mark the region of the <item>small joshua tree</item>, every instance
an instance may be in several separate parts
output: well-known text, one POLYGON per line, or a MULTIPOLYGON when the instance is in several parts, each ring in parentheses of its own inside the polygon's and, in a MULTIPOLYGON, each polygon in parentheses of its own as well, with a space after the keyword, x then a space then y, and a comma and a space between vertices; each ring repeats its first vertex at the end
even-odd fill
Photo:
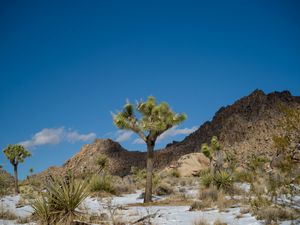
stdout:
POLYGON ((17 144, 13 144, 15 145, 8 145, 8 147, 3 150, 3 151, 7 158, 13 166, 14 168, 15 187, 15 193, 17 194, 19 193, 18 180, 18 164, 23 162, 25 158, 31 156, 30 152, 23 147, 24 146, 17 144))
POLYGON ((210 171, 211 175, 214 175, 216 171, 217 170, 221 170, 223 165, 223 161, 224 159, 223 154, 221 150, 221 147, 216 136, 213 136, 211 140, 211 142, 209 146, 207 143, 202 144, 201 148, 201 152, 210 160, 210 171))
POLYGON ((101 172, 105 170, 108 166, 108 162, 109 164, 107 156, 103 155, 99 155, 96 160, 96 163, 99 168, 98 173, 101 174, 101 172))
POLYGON ((129 102, 126 103, 122 111, 117 114, 113 114, 113 119, 114 123, 118 128, 123 129, 130 130, 138 134, 142 140, 146 143, 147 147, 147 174, 146 183, 144 203, 151 202, 152 190, 153 160, 155 143, 158 137, 167 130, 178 124, 182 122, 186 119, 186 114, 177 114, 172 111, 167 103, 163 102, 158 105, 154 97, 150 96, 146 101, 142 101, 136 104, 136 108, 129 102), (142 116, 139 118, 135 115, 135 110, 142 116))

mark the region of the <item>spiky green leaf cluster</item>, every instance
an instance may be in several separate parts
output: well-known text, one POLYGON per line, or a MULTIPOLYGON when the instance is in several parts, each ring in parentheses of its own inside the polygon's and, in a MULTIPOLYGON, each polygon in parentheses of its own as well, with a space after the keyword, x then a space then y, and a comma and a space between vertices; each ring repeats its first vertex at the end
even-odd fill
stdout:
POLYGON ((43 193, 42 197, 35 200, 32 204, 35 214, 40 224, 55 225, 53 224, 66 225, 72 224, 73 219, 80 214, 76 210, 88 195, 88 184, 83 181, 75 181, 73 177, 68 182, 61 180, 55 180, 46 187, 47 191, 43 193))
POLYGON ((114 123, 118 128, 123 129, 131 130, 139 135, 146 142, 146 138, 151 136, 152 139, 156 139, 160 134, 174 126, 182 122, 186 119, 186 114, 177 114, 174 112, 172 110, 166 102, 159 103, 158 105, 154 97, 150 96, 146 101, 138 102, 135 108, 131 103, 127 102, 124 107, 122 111, 117 114, 113 114, 113 119, 114 123), (140 119, 136 118, 135 111, 141 115, 140 119))
POLYGON ((201 147, 201 151, 207 158, 212 159, 213 155, 215 151, 219 151, 221 148, 220 144, 219 143, 218 138, 215 136, 213 136, 211 140, 211 142, 209 146, 207 143, 202 144, 201 147))
POLYGON ((11 164, 14 165, 18 165, 18 164, 23 162, 25 158, 30 157, 31 155, 29 151, 25 149, 22 145, 17 144, 11 145, 10 143, 3 151, 8 160, 10 160, 11 164))

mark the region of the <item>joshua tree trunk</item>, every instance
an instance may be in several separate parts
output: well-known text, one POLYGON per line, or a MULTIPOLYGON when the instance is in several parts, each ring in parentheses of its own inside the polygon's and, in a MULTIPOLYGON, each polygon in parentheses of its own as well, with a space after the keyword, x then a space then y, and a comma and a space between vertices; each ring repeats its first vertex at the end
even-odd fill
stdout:
POLYGON ((153 164, 154 148, 154 144, 147 144, 147 170, 146 185, 145 190, 144 203, 147 203, 152 201, 152 182, 153 168, 153 164))
POLYGON ((209 163, 210 168, 210 172, 211 176, 214 176, 215 170, 214 166, 214 162, 213 159, 210 159, 210 165, 209 163))
POLYGON ((15 164, 12 166, 14 167, 14 171, 15 185, 15 193, 18 194, 19 194, 18 178, 18 174, 17 167, 19 165, 15 164))
POLYGON ((216 160, 215 163, 216 161, 216 166, 215 166, 217 171, 219 171, 223 168, 224 160, 223 154, 221 150, 217 150, 219 151, 216 151, 215 156, 216 160))

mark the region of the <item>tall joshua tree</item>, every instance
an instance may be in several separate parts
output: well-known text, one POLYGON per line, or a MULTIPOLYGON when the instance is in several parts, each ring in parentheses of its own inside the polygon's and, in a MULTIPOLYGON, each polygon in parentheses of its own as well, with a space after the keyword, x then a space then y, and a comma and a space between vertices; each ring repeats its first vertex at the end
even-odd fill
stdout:
POLYGON ((138 134, 141 139, 146 143, 147 147, 147 172, 145 192, 144 202, 147 203, 152 201, 152 186, 153 164, 153 160, 155 143, 158 137, 167 130, 178 124, 182 122, 186 119, 186 114, 177 114, 170 109, 169 105, 164 102, 157 104, 155 98, 150 95, 146 101, 141 101, 135 106, 128 101, 125 105, 122 111, 116 114, 113 114, 113 119, 114 123, 118 128, 123 129, 130 130, 138 134), (135 116, 137 111, 140 115, 139 117, 135 116))
POLYGON ((31 156, 30 152, 23 147, 22 145, 15 144, 13 145, 8 145, 8 147, 3 150, 3 151, 7 158, 13 166, 14 168, 15 187, 15 193, 17 194, 19 193, 18 180, 18 164, 24 162, 24 159, 30 156, 31 156))

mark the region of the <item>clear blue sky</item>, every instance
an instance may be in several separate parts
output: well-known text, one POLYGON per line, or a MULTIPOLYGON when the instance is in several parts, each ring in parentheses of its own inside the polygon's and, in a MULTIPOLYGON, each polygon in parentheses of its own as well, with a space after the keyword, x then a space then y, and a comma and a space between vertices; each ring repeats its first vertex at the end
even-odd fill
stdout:
MULTIPOLYGON (((203 122, 210 119, 221 106, 230 104, 239 98, 258 88, 267 92, 289 90, 295 95, 300 95, 300 1, 171 1, 0 1, 0 146, 1 150, 9 144, 25 141, 34 155, 20 167, 21 178, 27 175, 31 166, 37 173, 51 165, 59 165, 79 150, 83 144, 90 143, 93 137, 118 139, 120 134, 113 125, 110 112, 121 108, 127 98, 133 101, 153 95, 160 101, 167 101, 176 112, 187 112, 188 120, 177 128, 178 133, 192 130, 203 122)), ((145 150, 144 145, 133 143, 136 135, 126 140, 126 132, 122 145, 129 149, 145 150)), ((163 139, 157 146, 162 147, 171 140, 182 140, 184 134, 163 139)), ((10 164, 1 153, 0 162, 7 170, 12 171, 10 164)))

